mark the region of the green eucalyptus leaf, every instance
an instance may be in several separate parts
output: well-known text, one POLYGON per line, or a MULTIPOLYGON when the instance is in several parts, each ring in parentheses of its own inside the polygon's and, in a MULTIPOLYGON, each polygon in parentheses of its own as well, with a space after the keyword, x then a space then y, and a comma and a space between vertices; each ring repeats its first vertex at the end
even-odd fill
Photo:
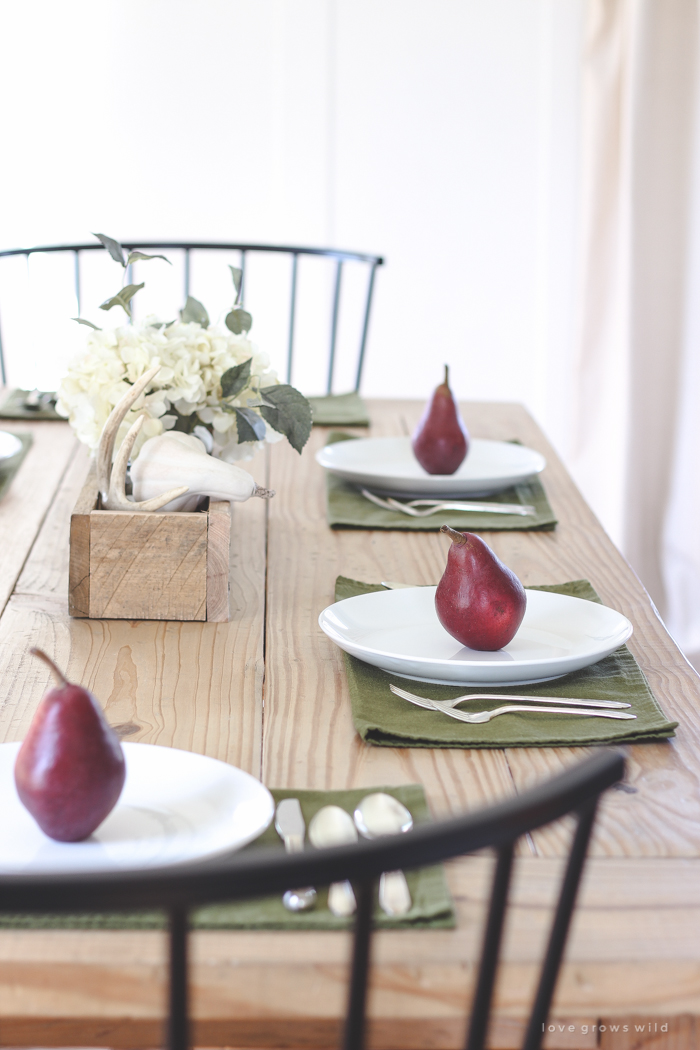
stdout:
POLYGON ((82 325, 88 326, 95 330, 100 331, 101 329, 90 321, 79 317, 71 318, 71 319, 82 325))
POLYGON ((94 235, 103 245, 113 259, 118 262, 124 267, 127 265, 125 261, 122 246, 114 239, 106 235, 99 233, 95 233, 94 235))
POLYGON ((229 264, 236 293, 236 304, 239 301, 243 272, 241 268, 235 267, 229 264))
POLYGON ((248 332, 252 326, 252 316, 246 311, 241 308, 235 308, 227 316, 225 320, 226 326, 235 334, 241 334, 243 331, 248 332))
POLYGON ((180 312, 180 318, 183 323, 198 323, 204 328, 208 328, 210 321, 208 314, 203 304, 192 296, 188 296, 184 308, 180 312))
POLYGON ((141 251, 131 251, 128 256, 127 261, 127 265, 128 265, 136 261, 145 261, 153 259, 160 259, 166 261, 170 265, 172 265, 171 261, 163 255, 152 255, 140 252, 141 251))
POLYGON ((130 303, 135 294, 145 286, 143 282, 137 285, 131 284, 125 286, 115 295, 100 305, 100 309, 107 311, 116 306, 121 306, 130 318, 131 315, 130 303))
POLYGON ((161 322, 163 321, 156 322, 152 322, 149 327, 157 329, 163 329, 175 323, 175 320, 168 322, 161 322))
POLYGON ((251 441, 261 440, 265 437, 266 429, 264 420, 256 413, 250 409, 235 407, 238 437, 239 443, 251 441))
POLYGON ((310 436, 312 424, 312 416, 310 404, 300 392, 288 384, 281 384, 263 388, 259 393, 267 402, 271 402, 274 407, 263 406, 260 410, 262 416, 275 430, 285 435, 294 449, 300 453, 310 436))
POLYGON ((222 396, 226 398, 234 397, 244 389, 249 384, 252 362, 252 357, 241 364, 232 367, 222 374, 221 378, 222 396))

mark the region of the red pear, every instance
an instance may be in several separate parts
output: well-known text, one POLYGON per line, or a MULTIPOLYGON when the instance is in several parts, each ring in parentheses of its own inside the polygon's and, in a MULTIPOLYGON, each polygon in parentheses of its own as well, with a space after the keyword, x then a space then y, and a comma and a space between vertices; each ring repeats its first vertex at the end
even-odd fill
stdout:
POLYGON ((479 536, 469 533, 462 533, 443 525, 440 531, 449 535, 452 540, 445 570, 436 590, 435 603, 437 615, 444 629, 464 645, 475 650, 494 651, 506 646, 515 635, 524 617, 526 606, 526 593, 517 576, 501 562, 493 551, 479 536))
POLYGON ((447 475, 454 474, 466 457, 469 447, 469 434, 462 420, 459 410, 449 386, 449 368, 445 365, 445 381, 436 388, 412 437, 412 446, 415 457, 427 473, 447 475))
POLYGON ((126 773, 123 752, 118 738, 107 722, 97 700, 83 687, 69 682, 48 656, 38 649, 32 651, 52 668, 59 684, 47 692, 39 705, 16 760, 14 774, 19 797, 46 835, 59 841, 74 842, 85 839, 97 828, 115 806, 123 787, 126 773))

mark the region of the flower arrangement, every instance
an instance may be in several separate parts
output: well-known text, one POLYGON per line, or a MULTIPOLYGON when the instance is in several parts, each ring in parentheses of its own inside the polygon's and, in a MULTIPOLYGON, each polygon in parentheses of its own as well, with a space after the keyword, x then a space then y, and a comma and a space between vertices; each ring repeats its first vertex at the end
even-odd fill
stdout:
MULTIPOLYGON (((280 382, 266 355, 248 339, 253 317, 240 306, 242 270, 231 266, 236 299, 222 326, 211 325, 206 309, 199 301, 189 296, 178 320, 163 323, 153 316, 136 326, 131 322, 131 300, 145 285, 124 285, 117 294, 100 305, 103 310, 122 307, 129 321, 121 327, 104 330, 81 318, 74 320, 91 328, 84 353, 72 362, 58 389, 56 411, 67 418, 79 438, 95 453, 105 423, 114 406, 136 380, 157 363, 161 370, 127 415, 117 434, 117 448, 139 414, 146 417, 131 455, 134 459, 145 441, 169 429, 197 435, 212 454, 229 462, 251 458, 256 450, 284 438, 300 453, 311 431, 311 411, 308 401, 292 386, 280 382)), ((120 243, 102 234, 95 235, 125 271, 133 261, 161 258, 134 251, 126 256, 120 243)))

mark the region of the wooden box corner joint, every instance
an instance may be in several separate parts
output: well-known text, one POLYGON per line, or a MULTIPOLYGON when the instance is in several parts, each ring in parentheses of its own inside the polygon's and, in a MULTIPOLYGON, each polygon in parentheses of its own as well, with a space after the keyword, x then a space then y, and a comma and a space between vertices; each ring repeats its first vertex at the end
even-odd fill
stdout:
POLYGON ((70 517, 69 613, 72 617, 227 622, 229 618, 229 559, 231 524, 230 503, 211 501, 207 510, 193 513, 147 513, 139 511, 107 511, 98 509, 98 493, 93 466, 70 517))

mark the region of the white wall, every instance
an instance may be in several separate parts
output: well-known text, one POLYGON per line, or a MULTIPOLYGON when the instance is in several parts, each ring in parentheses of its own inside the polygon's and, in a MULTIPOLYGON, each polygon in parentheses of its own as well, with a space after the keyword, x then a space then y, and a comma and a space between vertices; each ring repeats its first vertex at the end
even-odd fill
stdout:
MULTIPOLYGON (((4 161, 0 168, 0 247, 87 239, 96 228, 118 237, 236 239, 346 247, 382 253, 388 262, 378 277, 364 388, 366 395, 426 396, 439 379, 442 362, 451 362, 454 388, 462 398, 524 401, 566 454, 570 440, 568 403, 576 302, 581 23, 585 0, 318 0, 67 0, 25 0, 0 14, 0 100, 4 161)), ((51 280, 44 278, 43 305, 24 300, 23 270, 14 267, 11 302, 0 302, 13 382, 47 384, 84 338, 84 330, 61 320, 66 312, 49 295, 51 280), (48 341, 39 326, 57 333, 48 341)), ((275 343, 275 324, 263 320, 264 303, 258 295, 253 336, 275 343)), ((94 307, 119 276, 107 266, 92 290, 94 307)), ((140 275, 154 297, 162 279, 152 262, 140 275)), ((601 506, 602 516, 617 531, 616 510, 601 506)))

